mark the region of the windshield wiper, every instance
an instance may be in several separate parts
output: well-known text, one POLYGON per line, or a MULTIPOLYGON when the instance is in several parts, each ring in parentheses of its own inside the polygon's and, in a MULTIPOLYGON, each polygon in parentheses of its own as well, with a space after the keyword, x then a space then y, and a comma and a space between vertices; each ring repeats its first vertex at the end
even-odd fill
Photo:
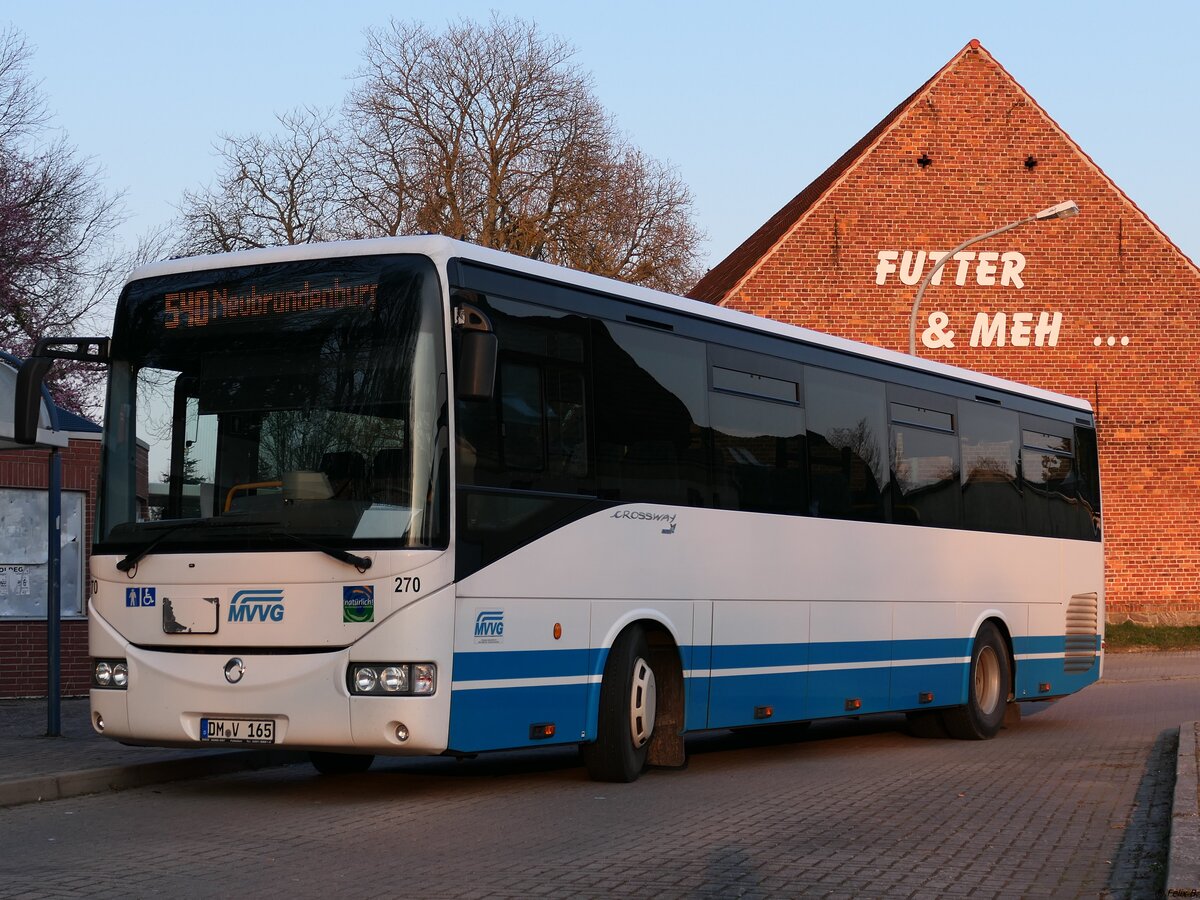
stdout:
POLYGON ((281 531, 277 533, 301 545, 321 552, 337 560, 353 566, 361 573, 369 569, 372 565, 372 559, 357 555, 344 550, 327 546, 299 536, 287 531, 281 531))
MULTIPOLYGON (((143 558, 152 552, 168 537, 183 530, 219 527, 232 527, 240 525, 273 526, 280 525, 280 522, 249 521, 232 521, 228 519, 213 518, 182 522, 167 528, 152 540, 137 550, 132 551, 115 565, 120 572, 127 572, 134 568, 143 558)), ((372 565, 372 559, 336 548, 332 548, 299 536, 287 531, 281 530, 276 533, 306 547, 326 554, 339 561, 353 566, 361 572, 368 570, 372 565)))
POLYGON ((185 530, 218 527, 230 527, 249 524, 270 526, 280 524, 276 522, 260 522, 232 521, 228 519, 208 518, 181 522, 167 528, 152 540, 137 550, 132 551, 116 563, 116 568, 122 572, 128 572, 135 567, 145 557, 152 552, 168 537, 180 531, 185 530))

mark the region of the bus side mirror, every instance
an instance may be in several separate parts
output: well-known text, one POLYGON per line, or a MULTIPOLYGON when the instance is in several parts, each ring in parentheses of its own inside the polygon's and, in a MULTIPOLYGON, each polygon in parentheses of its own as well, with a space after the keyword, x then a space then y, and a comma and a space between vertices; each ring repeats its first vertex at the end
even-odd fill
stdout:
POLYGON ((14 403, 14 440, 19 443, 33 445, 37 439, 37 429, 41 408, 43 380, 52 363, 52 359, 32 355, 23 362, 17 373, 14 403))
POLYGON ((34 444, 37 438, 37 428, 41 407, 43 380, 54 360, 62 359, 103 364, 108 364, 110 343, 109 338, 43 338, 37 342, 33 354, 22 363, 17 375, 14 402, 14 440, 19 443, 34 444))
POLYGON ((495 334, 481 331, 471 331, 461 335, 460 352, 456 376, 456 394, 460 399, 477 400, 487 400, 493 398, 497 362, 498 342, 495 334))
POLYGON ((460 293, 454 298, 460 301, 454 310, 454 323, 459 333, 456 343, 458 353, 455 394, 459 399, 472 400, 488 400, 493 397, 498 353, 498 341, 489 318, 476 306, 462 301, 470 298, 466 293, 460 293))

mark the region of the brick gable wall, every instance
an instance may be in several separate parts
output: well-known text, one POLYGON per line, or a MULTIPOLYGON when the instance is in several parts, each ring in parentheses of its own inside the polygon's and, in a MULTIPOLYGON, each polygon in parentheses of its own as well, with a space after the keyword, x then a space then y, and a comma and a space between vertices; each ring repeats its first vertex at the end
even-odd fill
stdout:
POLYGON ((1075 218, 1031 224, 970 248, 969 253, 1021 253, 1024 267, 1004 280, 1002 260, 987 258, 980 281, 977 257, 964 265, 964 285, 955 284, 961 264, 952 260, 925 294, 918 320, 918 351, 922 356, 1088 399, 1097 411, 1104 496, 1108 613, 1109 620, 1200 622, 1200 360, 1195 337, 1200 331, 1200 272, 1095 165, 991 56, 973 42, 934 79, 724 298, 723 305, 905 352, 920 251, 945 251, 965 239, 1069 198, 1078 202, 1082 213, 1075 218), (971 347, 973 325, 979 312, 988 316, 1029 314, 1028 346, 1004 345, 971 347), (945 314, 954 347, 923 347, 921 336, 935 313, 945 314), (1039 348, 1034 328, 1043 312, 1048 326, 1061 314, 1055 347, 1048 332, 1039 348), (880 251, 896 251, 895 271, 877 272, 880 251))

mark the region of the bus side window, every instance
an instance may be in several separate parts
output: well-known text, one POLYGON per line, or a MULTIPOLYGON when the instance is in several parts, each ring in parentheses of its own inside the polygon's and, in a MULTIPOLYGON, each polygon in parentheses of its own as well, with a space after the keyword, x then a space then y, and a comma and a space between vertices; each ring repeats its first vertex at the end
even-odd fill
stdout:
POLYGON ((597 476, 600 495, 610 500, 655 502, 695 506, 709 505, 710 497, 706 345, 693 340, 639 326, 595 320, 594 324, 595 422, 597 448, 597 476))
POLYGON ((498 369, 494 394, 489 400, 459 400, 456 407, 458 433, 457 468, 459 484, 533 491, 592 493, 588 447, 587 320, 494 295, 480 301, 486 308, 498 339, 498 369))
MULTIPOLYGON (((894 402, 889 405, 892 423, 891 466, 894 483, 893 521, 898 523, 957 528, 962 526, 961 501, 959 486, 959 448, 954 414, 939 409, 894 402)), ((948 402, 942 399, 939 406, 948 402)))
POLYGON ((509 469, 541 471, 545 468, 545 420, 541 373, 538 367, 524 362, 501 362, 499 376, 499 392, 501 399, 502 444, 504 462, 509 469))
POLYGON ((1079 486, 1079 499, 1090 519, 1091 527, 1078 536, 1099 541, 1102 533, 1102 525, 1100 491, 1100 479, 1096 433, 1093 429, 1076 426, 1075 430, 1076 450, 1076 462, 1079 486))
POLYGON ((804 409, 798 406, 714 391, 709 397, 713 444, 713 484, 718 506, 725 508, 749 511, 799 515, 807 512, 806 479, 804 465, 804 409))
POLYGON ((1025 486, 1026 518, 1029 533, 1052 537, 1094 539, 1096 535, 1091 510, 1082 495, 1075 451, 1074 428, 1056 424, 1046 424, 1026 416, 1022 423, 1022 475, 1025 486))
POLYGON ((882 522, 885 518, 884 495, 889 479, 885 442, 887 430, 885 389, 883 384, 866 378, 813 367, 805 369, 805 386, 810 485, 810 512, 822 517, 882 522))
POLYGON ((1020 444, 1019 415, 1015 412, 963 400, 959 404, 964 524, 967 529, 1018 534, 1024 532, 1024 507, 1018 479, 1020 444))

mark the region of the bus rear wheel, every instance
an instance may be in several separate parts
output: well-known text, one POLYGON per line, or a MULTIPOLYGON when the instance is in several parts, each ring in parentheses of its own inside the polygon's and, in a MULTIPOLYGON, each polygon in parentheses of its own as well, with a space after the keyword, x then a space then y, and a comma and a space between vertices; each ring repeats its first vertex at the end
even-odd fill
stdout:
POLYGON ((1003 725, 1012 682, 1011 665, 1006 644, 997 627, 991 622, 986 622, 980 629, 973 644, 968 682, 968 701, 966 706, 944 711, 941 718, 951 737, 969 740, 981 740, 993 738, 1003 725))
POLYGON ((604 671, 601 687, 596 741, 582 746, 582 757, 589 776, 596 781, 628 783, 637 779, 645 766, 649 743, 656 719, 657 693, 655 674, 648 661, 650 656, 645 634, 640 626, 633 626, 619 636, 608 656, 604 671))
POLYGON ((361 773, 367 771, 373 763, 374 755, 362 754, 351 754, 322 751, 311 751, 309 755, 312 765, 322 775, 340 775, 361 773))

